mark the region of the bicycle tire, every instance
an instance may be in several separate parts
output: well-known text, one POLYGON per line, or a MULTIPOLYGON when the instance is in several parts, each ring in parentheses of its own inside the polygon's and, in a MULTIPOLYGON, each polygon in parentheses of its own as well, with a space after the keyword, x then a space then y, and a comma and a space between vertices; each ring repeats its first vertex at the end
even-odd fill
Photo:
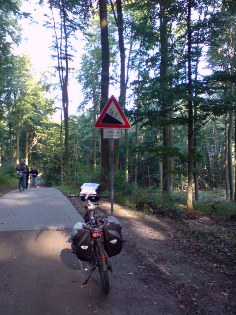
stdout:
POLYGON ((99 241, 97 241, 97 250, 98 266, 99 272, 103 290, 105 294, 108 294, 110 289, 108 271, 108 266, 107 259, 102 259, 102 256, 105 255, 106 257, 105 250, 102 243, 99 241))

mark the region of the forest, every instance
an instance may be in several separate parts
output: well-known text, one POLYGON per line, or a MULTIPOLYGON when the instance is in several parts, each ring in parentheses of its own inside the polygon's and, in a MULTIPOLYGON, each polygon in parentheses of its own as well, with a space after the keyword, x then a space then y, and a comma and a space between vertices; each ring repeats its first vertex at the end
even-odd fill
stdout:
POLYGON ((0 172, 14 177, 16 164, 23 157, 29 166, 35 166, 39 169, 45 185, 58 185, 69 184, 78 187, 84 182, 101 182, 105 190, 110 190, 111 144, 109 139, 103 139, 103 129, 93 127, 111 94, 115 96, 131 126, 130 130, 122 130, 121 138, 114 141, 115 199, 127 203, 126 196, 133 196, 133 202, 143 208, 146 201, 150 209, 152 202, 168 196, 169 201, 180 195, 187 210, 192 211, 204 192, 217 196, 211 200, 210 211, 214 210, 214 202, 222 201, 234 209, 236 198, 236 13, 235 0, 58 0, 37 0, 38 4, 46 9, 44 27, 54 31, 51 46, 51 57, 54 64, 53 70, 43 73, 39 79, 34 76, 29 56, 15 54, 14 49, 22 40, 19 22, 23 18, 31 19, 30 13, 21 10, 21 3, 27 0, 0 0, 0 172), (82 88, 83 98, 78 101, 78 114, 69 116, 70 96, 68 87, 73 76, 82 88), (53 120, 53 115, 58 108, 50 94, 56 87, 60 89, 60 122, 53 120), (75 40, 82 42, 77 47, 83 47, 83 51, 79 53, 74 44, 75 40))

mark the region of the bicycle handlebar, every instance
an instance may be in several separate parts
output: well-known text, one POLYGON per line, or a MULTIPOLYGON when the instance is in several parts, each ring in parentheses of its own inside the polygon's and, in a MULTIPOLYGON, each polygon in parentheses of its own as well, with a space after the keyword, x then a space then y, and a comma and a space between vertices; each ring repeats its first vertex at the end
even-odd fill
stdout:
MULTIPOLYGON (((82 197, 78 194, 73 194, 69 192, 68 194, 67 192, 67 196, 70 197, 82 197)), ((108 193, 105 197, 105 195, 101 195, 100 198, 105 198, 103 199, 109 198, 109 194, 108 193)), ((87 196, 86 194, 85 201, 87 198, 87 201, 90 196, 90 194, 88 194, 87 196)))
POLYGON ((70 197, 80 197, 80 195, 76 195, 69 192, 68 194, 67 192, 67 196, 70 197))
POLYGON ((105 224, 105 220, 103 219, 98 219, 97 217, 97 222, 102 224, 100 225, 96 224, 98 223, 93 224, 89 223, 89 222, 85 224, 86 228, 92 231, 102 231, 103 228, 105 224))

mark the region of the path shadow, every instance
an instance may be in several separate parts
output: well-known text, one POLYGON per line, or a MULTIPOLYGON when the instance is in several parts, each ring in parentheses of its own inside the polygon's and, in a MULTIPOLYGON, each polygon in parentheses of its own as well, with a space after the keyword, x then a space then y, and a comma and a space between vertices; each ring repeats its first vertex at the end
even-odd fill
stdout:
POLYGON ((60 252, 60 258, 63 263, 68 269, 75 270, 83 270, 85 269, 85 265, 79 260, 73 252, 72 249, 66 248, 60 252))

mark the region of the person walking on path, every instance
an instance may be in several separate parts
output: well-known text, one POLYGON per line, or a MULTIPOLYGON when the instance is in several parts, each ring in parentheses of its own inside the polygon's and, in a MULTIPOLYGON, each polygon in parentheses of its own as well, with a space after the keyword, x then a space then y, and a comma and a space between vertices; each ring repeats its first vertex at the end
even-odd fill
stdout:
POLYGON ((37 188, 37 184, 38 170, 34 167, 32 167, 29 173, 30 173, 31 185, 31 187, 36 188, 37 188))
POLYGON ((21 159, 19 164, 17 165, 16 170, 18 172, 22 172, 23 174, 23 185, 27 190, 28 186, 29 170, 27 165, 25 164, 25 160, 23 159, 21 159))

